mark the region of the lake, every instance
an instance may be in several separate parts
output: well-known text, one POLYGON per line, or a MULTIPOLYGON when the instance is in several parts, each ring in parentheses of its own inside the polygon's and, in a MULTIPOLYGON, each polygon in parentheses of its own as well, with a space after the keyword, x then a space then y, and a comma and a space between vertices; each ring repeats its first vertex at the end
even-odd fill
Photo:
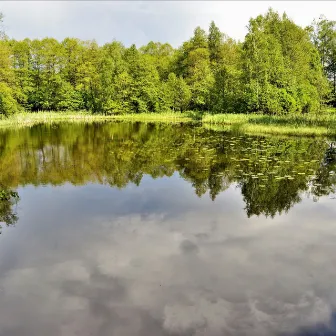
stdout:
POLYGON ((0 240, 0 336, 79 336, 99 335, 128 336, 253 335, 336 335, 336 145, 332 140, 307 138, 264 137, 216 131, 189 124, 106 123, 68 123, 38 126, 0 131, 0 219, 3 225, 0 240))

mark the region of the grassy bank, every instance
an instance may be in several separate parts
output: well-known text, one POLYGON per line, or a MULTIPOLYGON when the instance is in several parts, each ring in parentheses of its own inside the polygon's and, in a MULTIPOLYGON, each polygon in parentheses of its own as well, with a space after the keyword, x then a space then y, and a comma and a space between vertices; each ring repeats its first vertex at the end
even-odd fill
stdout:
POLYGON ((129 114, 112 116, 111 118, 115 120, 128 121, 132 121, 137 122, 135 121, 148 122, 189 122, 194 120, 194 118, 192 114, 188 113, 176 113, 170 112, 172 113, 164 113, 160 114, 156 113, 149 113, 133 114, 129 114))
POLYGON ((116 120, 122 121, 161 122, 165 122, 169 123, 180 122, 201 121, 204 127, 219 130, 233 130, 245 133, 254 134, 268 134, 314 136, 336 136, 336 110, 329 110, 317 115, 285 116, 269 116, 257 114, 218 114, 216 115, 206 114, 202 116, 200 114, 191 112, 181 113, 170 113, 156 114, 152 113, 140 114, 133 114, 109 116, 96 114, 94 115, 87 112, 53 112, 21 113, 5 118, 0 118, 0 127, 19 127, 30 126, 41 123, 55 123, 64 121, 77 122, 111 121, 116 120))
POLYGON ((148 122, 183 122, 192 121, 192 118, 187 114, 168 113, 160 114, 153 114, 149 113, 145 114, 137 114, 119 115, 111 116, 113 115, 91 114, 88 112, 46 112, 42 111, 33 113, 28 112, 20 113, 7 117, 0 118, 0 127, 4 128, 7 127, 17 127, 32 126, 41 123, 54 123, 66 121, 73 122, 84 122, 107 121, 111 120, 130 121, 137 122, 135 121, 148 122))
POLYGON ((329 136, 336 135, 336 111, 329 111, 316 115, 286 116, 271 116, 256 114, 252 114, 248 115, 244 114, 221 114, 213 115, 207 114, 203 116, 202 121, 205 126, 217 130, 231 128, 229 129, 251 134, 276 134, 291 135, 314 136, 329 136))
POLYGON ((2 117, 0 120, 0 127, 11 127, 30 126, 41 123, 50 123, 66 121, 81 122, 88 122, 92 121, 107 120, 106 116, 98 115, 93 115, 87 112, 45 112, 44 111, 33 113, 27 112, 15 114, 8 117, 2 117))

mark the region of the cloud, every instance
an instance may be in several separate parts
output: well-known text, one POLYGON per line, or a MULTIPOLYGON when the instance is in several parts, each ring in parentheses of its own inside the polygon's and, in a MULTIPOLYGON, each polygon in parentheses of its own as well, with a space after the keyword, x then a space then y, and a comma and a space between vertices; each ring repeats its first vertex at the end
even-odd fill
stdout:
POLYGON ((285 11, 299 24, 303 26, 308 25, 321 14, 326 14, 329 19, 336 19, 336 3, 324 1, 314 2, 306 2, 302 12, 302 2, 298 1, 282 2, 247 1, 243 2, 195 1, 115 1, 111 2, 103 1, 87 1, 83 2, 71 1, 9 1, 1 3, 0 9, 5 15, 5 24, 8 35, 16 39, 31 38, 54 37, 60 40, 71 35, 83 39, 95 39, 101 44, 116 39, 128 46, 133 43, 140 45, 146 44, 151 40, 170 43, 176 47, 186 40, 190 38, 195 27, 199 25, 206 30, 209 25, 210 21, 214 20, 221 30, 236 39, 243 39, 247 31, 246 27, 249 19, 267 11, 270 6, 281 12, 285 11))
POLYGON ((183 335, 267 335, 292 334, 304 327, 310 328, 319 323, 328 324, 336 303, 334 287, 336 252, 335 238, 336 224, 331 218, 335 218, 336 210, 332 207, 320 212, 319 204, 306 200, 292 209, 288 215, 278 216, 273 220, 262 217, 246 219, 239 189, 229 188, 212 203, 206 198, 198 199, 188 184, 175 176, 170 179, 144 180, 139 187, 120 190, 98 185, 27 188, 20 190, 20 210, 24 215, 16 227, 5 232, 6 238, 1 241, 0 254, 4 260, 9 253, 17 256, 9 267, 0 261, 0 335, 67 335, 137 335, 142 336, 183 335), (155 201, 156 208, 132 207, 141 197, 141 204, 150 204, 155 201), (92 205, 87 212, 88 202, 92 205))

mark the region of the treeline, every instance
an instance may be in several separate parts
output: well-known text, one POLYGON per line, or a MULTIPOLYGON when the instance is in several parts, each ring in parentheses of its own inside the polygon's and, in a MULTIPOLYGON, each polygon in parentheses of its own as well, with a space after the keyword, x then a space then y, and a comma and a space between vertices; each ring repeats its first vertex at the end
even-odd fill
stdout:
POLYGON ((3 36, 0 41, 0 114, 8 115, 23 109, 29 111, 48 110, 60 111, 67 110, 88 110, 94 113, 115 114, 195 110, 216 113, 245 113, 286 114, 318 112, 323 102, 335 103, 336 79, 336 34, 335 23, 322 18, 306 29, 299 27, 285 15, 281 16, 270 9, 266 14, 250 20, 244 42, 238 42, 223 34, 212 21, 208 33, 197 27, 192 38, 177 49, 168 44, 150 42, 139 49, 134 45, 128 48, 116 41, 100 46, 94 41, 83 41, 73 38, 67 38, 60 42, 52 38, 16 41, 3 36))

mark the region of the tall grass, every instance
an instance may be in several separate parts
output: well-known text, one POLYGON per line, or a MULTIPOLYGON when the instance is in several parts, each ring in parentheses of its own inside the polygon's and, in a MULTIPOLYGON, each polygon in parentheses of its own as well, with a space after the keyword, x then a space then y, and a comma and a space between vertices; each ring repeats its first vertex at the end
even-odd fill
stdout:
POLYGON ((118 120, 133 121, 152 122, 186 122, 191 121, 195 118, 189 113, 182 113, 166 112, 164 113, 144 113, 134 114, 116 115, 112 117, 113 119, 118 120))
POLYGON ((296 115, 282 116, 270 116, 258 114, 221 114, 213 115, 207 114, 203 116, 202 121, 204 125, 229 126, 235 130, 250 133, 262 133, 277 134, 296 135, 319 136, 323 136, 336 135, 336 114, 334 111, 330 111, 319 114, 296 115))
POLYGON ((74 112, 70 111, 64 112, 43 111, 35 112, 25 112, 6 117, 0 117, 0 127, 19 127, 30 126, 41 123, 53 123, 65 121, 78 122, 89 122, 114 120, 138 122, 163 122, 168 123, 198 121, 202 122, 204 127, 220 130, 228 130, 228 129, 251 134, 268 134, 291 135, 316 136, 336 136, 336 109, 329 109, 319 114, 279 116, 272 116, 257 114, 218 114, 214 115, 195 112, 176 113, 172 112, 160 113, 151 113, 114 115, 92 114, 86 111, 74 112))
POLYGON ((65 121, 78 122, 92 122, 97 121, 120 120, 130 121, 155 122, 184 122, 193 120, 191 119, 188 114, 170 113, 155 114, 155 113, 132 114, 118 115, 111 115, 95 114, 85 111, 76 112, 68 111, 63 112, 45 111, 41 111, 37 112, 23 112, 6 117, 2 116, 0 119, 0 127, 25 126, 30 126, 41 123, 52 123, 65 121))
POLYGON ((39 123, 50 123, 64 121, 82 121, 84 122, 98 120, 105 120, 107 116, 99 115, 93 115, 88 112, 84 111, 78 112, 66 112, 41 111, 37 112, 23 112, 6 117, 0 117, 0 127, 23 126, 30 126, 39 123))

